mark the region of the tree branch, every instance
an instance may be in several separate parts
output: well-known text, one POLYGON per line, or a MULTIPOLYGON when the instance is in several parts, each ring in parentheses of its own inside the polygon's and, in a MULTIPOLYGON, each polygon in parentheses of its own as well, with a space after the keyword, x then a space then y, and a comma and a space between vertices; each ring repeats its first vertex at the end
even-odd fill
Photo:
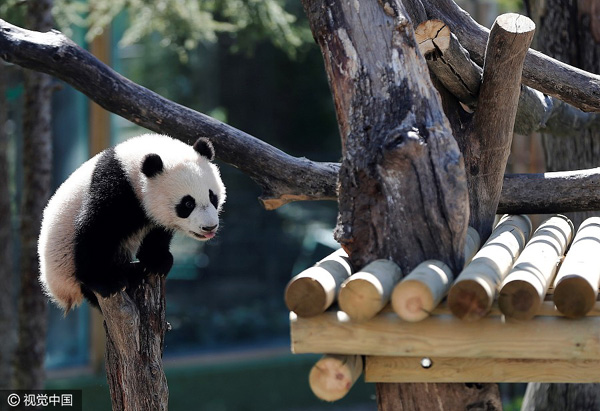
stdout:
MULTIPOLYGON (((475 110, 483 70, 474 62, 470 58, 469 52, 464 49, 456 37, 445 23, 439 20, 428 20, 419 24, 414 31, 420 50, 427 62, 429 68, 446 88, 451 93, 471 109, 475 110)), ((596 113, 586 113, 556 98, 548 96, 530 87, 522 85, 515 122, 514 131, 521 134, 529 134, 536 131, 541 131, 567 137, 573 135, 574 131, 600 127, 600 115, 596 113)))
POLYGON ((151 91, 132 82, 111 69, 56 30, 45 33, 26 30, 10 24, 0 19, 0 57, 9 62, 34 70, 50 74, 70 84, 104 108, 152 131, 168 134, 189 142, 195 141, 198 136, 208 136, 214 144, 218 158, 238 168, 252 178, 263 190, 261 200, 266 209, 274 209, 288 202, 297 200, 336 199, 337 168, 334 164, 317 162, 290 156, 278 149, 252 136, 203 114, 170 101, 151 91))
MULTIPOLYGON (((596 112, 600 111, 600 75, 593 74, 561 62, 529 48, 526 56, 523 69, 523 83, 546 94, 553 96, 582 110, 596 112)), ((453 33, 457 36, 461 43, 469 52, 474 61, 482 67, 483 63, 486 45, 489 34, 489 30, 476 22, 452 0, 439 0, 422 2, 429 19, 439 19, 445 22, 453 33)), ((421 21, 414 21, 415 26, 421 21)))
MULTIPOLYGON (((271 146, 236 129, 202 114, 176 104, 140 86, 134 84, 108 68, 86 52, 57 32, 40 33, 24 30, 0 20, 0 55, 3 59, 28 68, 45 71, 58 76, 64 62, 55 62, 51 53, 66 47, 72 50, 62 55, 70 55, 73 60, 69 62, 68 73, 59 77, 75 87, 86 79, 95 78, 91 86, 82 85, 87 95, 96 102, 104 101, 105 108, 152 130, 182 136, 192 140, 199 134, 218 130, 217 136, 213 140, 221 158, 245 172, 277 156, 280 169, 275 176, 277 180, 269 180, 268 176, 256 182, 264 188, 263 202, 267 208, 275 208, 292 200, 336 200, 336 188, 339 163, 315 163, 308 160, 291 157, 271 146), (134 89, 136 94, 124 93, 115 101, 103 94, 103 90, 112 88, 113 84, 116 90, 134 89), (280 171, 288 169, 288 161, 292 161, 298 167, 288 183, 280 171), (257 158, 255 162, 244 162, 244 156, 250 152, 257 158), (159 115, 163 110, 173 116, 166 122, 159 115), (260 146, 253 150, 247 147, 257 142, 260 146), (278 186, 268 187, 269 181, 276 181, 278 186), (267 153, 262 153, 259 147, 268 147, 267 153), (236 164, 236 158, 241 158, 242 165, 236 164), (146 113, 142 118, 139 113, 146 113)), ((547 213, 592 210, 600 209, 600 195, 595 188, 593 181, 600 182, 600 168, 566 173, 522 174, 505 176, 498 212, 532 212, 547 213), (548 187, 541 196, 543 202, 536 199, 536 191, 548 187), (562 189, 551 190, 557 183, 562 189)), ((261 177, 261 169, 256 167, 250 175, 261 177)), ((563 127, 567 128, 575 126, 572 121, 563 127)), ((571 109, 567 104, 561 103, 567 111, 571 109)))
POLYGON ((509 174, 505 176, 501 199, 498 209, 498 213, 545 214, 578 211, 595 211, 600 210, 600 168, 563 172, 553 172, 534 174, 509 174))

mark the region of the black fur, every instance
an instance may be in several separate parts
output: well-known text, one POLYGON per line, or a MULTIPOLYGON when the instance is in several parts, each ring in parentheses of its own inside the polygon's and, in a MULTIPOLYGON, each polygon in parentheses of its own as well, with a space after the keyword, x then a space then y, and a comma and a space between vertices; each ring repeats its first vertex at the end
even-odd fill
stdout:
POLYGON ((148 154, 143 161, 142 167, 142 171, 149 179, 163 172, 164 166, 161 157, 157 154, 148 154))
POLYGON ((200 154, 205 157, 210 161, 214 161, 215 153, 214 148, 212 144, 209 139, 202 137, 195 142, 193 146, 194 150, 200 154))
POLYGON ((218 198, 216 194, 211 190, 209 188, 209 200, 211 203, 215 208, 216 209, 218 209, 218 198))
POLYGON ((177 216, 181 218, 187 218, 191 214, 194 209, 196 205, 195 200, 192 196, 186 194, 175 208, 177 216))
POLYGON ((93 304, 97 306, 97 301, 92 291, 106 297, 126 287, 135 286, 150 272, 166 274, 172 264, 172 257, 169 251, 171 234, 160 228, 149 232, 138 252, 140 263, 132 263, 132 256, 129 251, 121 248, 122 242, 150 224, 141 204, 127 178, 122 165, 116 157, 114 149, 109 149, 102 153, 92 174, 90 189, 77 220, 77 226, 75 236, 75 256, 76 278, 80 281, 83 294, 93 304))

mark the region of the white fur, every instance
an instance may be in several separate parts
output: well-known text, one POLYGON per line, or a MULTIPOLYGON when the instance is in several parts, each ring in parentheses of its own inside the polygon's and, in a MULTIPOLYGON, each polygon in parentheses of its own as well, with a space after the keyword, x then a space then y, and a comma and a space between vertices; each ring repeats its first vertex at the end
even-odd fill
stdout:
MULTIPOLYGON (((199 155, 192 147, 182 142, 163 135, 147 134, 125 141, 115 147, 116 156, 122 164, 136 195, 141 201, 147 216, 155 223, 172 230, 179 230, 191 237, 197 239, 192 233, 201 233, 201 227, 218 225, 218 214, 225 199, 225 188, 221 180, 218 168, 204 157, 199 155), (158 154, 162 159, 164 168, 163 172, 152 178, 147 178, 141 171, 144 157, 151 153, 158 154), (179 218, 174 209, 184 195, 191 195, 196 200, 196 207, 188 218, 179 218), (209 199, 209 189, 217 195, 219 200, 218 209, 214 208, 209 199)), ((98 159, 98 155, 86 162, 69 177, 59 188, 49 202, 44 213, 38 248, 40 260, 40 280, 46 293, 60 306, 68 311, 72 306, 81 303, 83 296, 75 276, 74 249, 75 222, 90 186, 91 176, 98 159)), ((148 229, 144 229, 123 241, 122 246, 130 251, 134 255, 148 229)))
POLYGON ((74 248, 75 222, 86 194, 89 190, 92 173, 99 156, 95 156, 77 169, 71 175, 57 190, 50 200, 44 211, 38 245, 40 264, 40 281, 45 292, 53 301, 66 310, 81 303, 83 298, 79 284, 75 277, 74 248))

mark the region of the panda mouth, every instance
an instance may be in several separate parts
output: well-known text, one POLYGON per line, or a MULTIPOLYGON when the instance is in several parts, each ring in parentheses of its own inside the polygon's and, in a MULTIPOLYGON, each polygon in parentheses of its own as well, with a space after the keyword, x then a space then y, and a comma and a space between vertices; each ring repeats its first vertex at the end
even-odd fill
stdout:
POLYGON ((212 238, 216 235, 215 234, 214 232, 208 232, 203 234, 197 233, 193 231, 189 231, 194 237, 200 240, 207 240, 212 238))

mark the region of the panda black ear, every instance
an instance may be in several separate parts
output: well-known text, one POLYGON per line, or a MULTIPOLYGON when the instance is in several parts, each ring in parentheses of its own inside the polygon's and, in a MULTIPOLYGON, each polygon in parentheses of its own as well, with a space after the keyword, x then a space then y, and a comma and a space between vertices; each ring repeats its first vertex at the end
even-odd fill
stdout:
POLYGON ((161 157, 157 154, 147 154, 144 158, 141 169, 142 173, 149 178, 151 178, 163 172, 163 163, 161 157))
POLYGON ((194 150, 198 152, 201 155, 205 157, 210 161, 214 160, 215 154, 214 148, 211 142, 207 138, 201 137, 195 142, 193 146, 194 150))

